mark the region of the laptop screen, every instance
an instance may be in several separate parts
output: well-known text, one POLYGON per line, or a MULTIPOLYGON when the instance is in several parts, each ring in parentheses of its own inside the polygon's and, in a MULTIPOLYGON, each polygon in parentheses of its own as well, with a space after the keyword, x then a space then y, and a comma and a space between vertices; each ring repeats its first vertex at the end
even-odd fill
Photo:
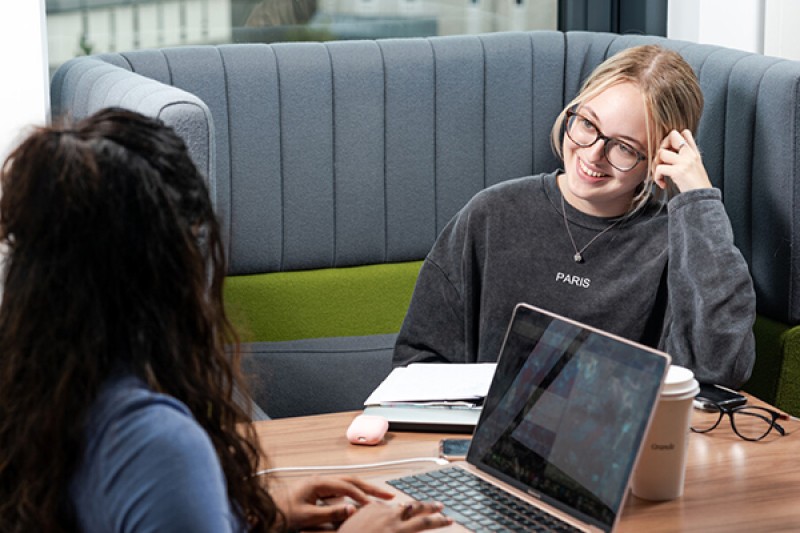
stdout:
POLYGON ((469 450, 468 461, 479 468, 585 521, 605 530, 611 530, 624 499, 629 479, 669 362, 665 355, 521 304, 516 309, 503 346, 494 378, 469 450))

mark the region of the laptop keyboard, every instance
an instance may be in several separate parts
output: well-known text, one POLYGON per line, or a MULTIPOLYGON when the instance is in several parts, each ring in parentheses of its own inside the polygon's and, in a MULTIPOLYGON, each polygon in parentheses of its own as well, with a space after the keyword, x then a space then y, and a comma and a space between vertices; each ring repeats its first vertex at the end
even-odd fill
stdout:
POLYGON ((446 508, 441 512, 472 531, 481 532, 509 531, 514 532, 578 532, 579 530, 557 518, 472 474, 462 469, 452 467, 388 481, 390 485, 417 500, 425 501, 434 500, 442 503, 446 508))

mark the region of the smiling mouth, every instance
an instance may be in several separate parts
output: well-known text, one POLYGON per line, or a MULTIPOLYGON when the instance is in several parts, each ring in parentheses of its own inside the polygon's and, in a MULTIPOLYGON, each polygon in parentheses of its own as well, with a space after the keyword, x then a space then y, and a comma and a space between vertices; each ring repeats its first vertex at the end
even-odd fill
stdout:
POLYGON ((584 163, 582 159, 578 158, 578 161, 580 168, 584 173, 593 178, 600 178, 607 177, 607 174, 598 172, 592 170, 584 163))

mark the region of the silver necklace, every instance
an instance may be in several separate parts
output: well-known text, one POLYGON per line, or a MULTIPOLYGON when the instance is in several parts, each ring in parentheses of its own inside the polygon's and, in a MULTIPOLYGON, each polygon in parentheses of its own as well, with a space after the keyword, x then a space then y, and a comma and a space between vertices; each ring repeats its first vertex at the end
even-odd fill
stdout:
POLYGON ((623 219, 622 217, 618 219, 597 234, 585 245, 579 250, 571 233, 566 215, 564 195, 562 193, 561 200, 561 204, 563 217, 566 230, 575 252, 573 258, 576 263, 583 263, 583 253, 595 240, 619 224, 623 219))

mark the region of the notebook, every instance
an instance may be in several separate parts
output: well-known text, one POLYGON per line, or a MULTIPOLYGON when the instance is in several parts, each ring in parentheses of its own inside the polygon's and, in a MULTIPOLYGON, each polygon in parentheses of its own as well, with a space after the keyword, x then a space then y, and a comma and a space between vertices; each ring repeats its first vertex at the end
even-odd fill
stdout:
POLYGON ((472 433, 480 415, 482 405, 491 383, 497 363, 463 364, 435 363, 414 363, 404 367, 395 368, 364 402, 364 414, 381 416, 389 420, 389 429, 393 431, 403 430, 472 433))
MULTIPOLYGON (((565 523, 561 530, 612 531, 617 523, 627 495, 629 482, 670 362, 669 355, 525 304, 517 305, 501 349, 497 369, 472 438, 466 461, 403 478, 383 479, 407 498, 411 495, 417 499, 433 499, 421 486, 429 482, 437 490, 452 491, 460 496, 443 511, 458 521, 451 529, 461 531, 494 531, 490 518, 478 518, 472 510, 478 503, 488 501, 514 519, 538 513, 541 508, 565 523), (469 476, 468 482, 457 477, 469 476)), ((500 531, 531 531, 533 527, 524 525, 500 525, 500 531)))
POLYGON ((368 406, 363 411, 364 415, 380 416, 387 419, 390 431, 436 432, 441 433, 461 433, 468 434, 473 432, 481 413, 481 407, 427 407, 423 408, 417 407, 391 406, 368 406))

